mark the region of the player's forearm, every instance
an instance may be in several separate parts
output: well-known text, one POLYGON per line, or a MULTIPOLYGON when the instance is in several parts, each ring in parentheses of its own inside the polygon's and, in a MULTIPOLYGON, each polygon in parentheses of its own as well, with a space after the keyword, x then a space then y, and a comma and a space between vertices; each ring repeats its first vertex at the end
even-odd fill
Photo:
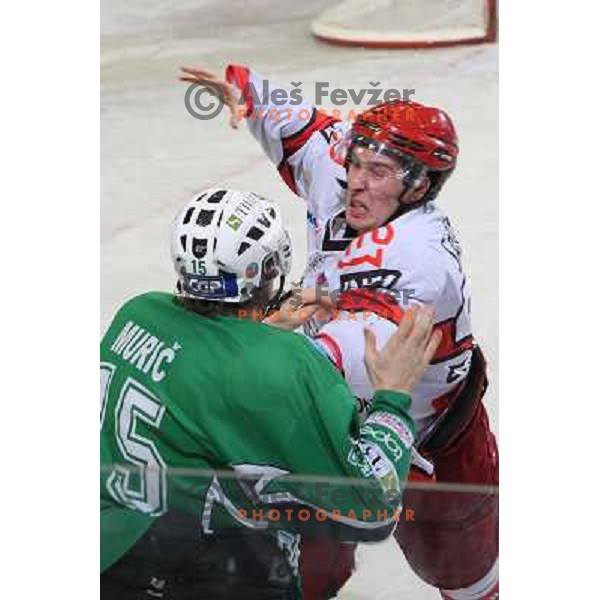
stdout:
POLYGON ((280 142, 288 138, 304 128, 310 122, 316 108, 308 102, 304 101, 299 88, 287 88, 260 75, 251 69, 245 66, 231 64, 226 67, 225 76, 228 82, 236 86, 242 93, 242 97, 246 107, 246 121, 251 132, 264 147, 265 142, 280 142))
POLYGON ((300 197, 307 199, 307 192, 315 174, 307 172, 307 167, 311 162, 311 156, 327 156, 328 137, 320 134, 335 124, 337 120, 319 111, 310 103, 303 100, 300 88, 285 88, 259 75, 247 67, 236 65, 229 65, 226 70, 226 80, 241 91, 241 101, 246 105, 241 107, 249 130, 259 143, 273 164, 277 166, 280 175, 288 187, 300 197))
POLYGON ((379 390, 375 392, 373 401, 368 410, 367 417, 360 430, 360 443, 364 449, 364 456, 371 468, 370 478, 376 479, 380 486, 382 505, 400 505, 401 492, 410 467, 411 448, 414 442, 415 425, 408 413, 412 400, 408 394, 385 390, 379 390))
POLYGON ((361 541, 378 541, 384 539, 392 532, 395 522, 400 518, 402 489, 408 473, 415 426, 408 413, 411 401, 407 394, 390 391, 377 391, 366 421, 357 435, 354 422, 344 439, 332 440, 338 452, 338 460, 345 465, 343 470, 332 484, 309 486, 308 495, 304 498, 327 519, 322 523, 313 518, 309 523, 300 523, 301 529, 308 527, 313 534, 316 526, 321 530, 321 535, 331 536, 339 539, 361 541))
POLYGON ((412 400, 408 394, 389 390, 377 390, 368 411, 367 417, 361 429, 361 439, 366 439, 378 444, 381 450, 392 463, 396 472, 400 484, 406 479, 410 465, 411 448, 414 442, 414 437, 416 429, 415 424, 409 413, 412 400), (383 438, 387 442, 382 442, 383 438))

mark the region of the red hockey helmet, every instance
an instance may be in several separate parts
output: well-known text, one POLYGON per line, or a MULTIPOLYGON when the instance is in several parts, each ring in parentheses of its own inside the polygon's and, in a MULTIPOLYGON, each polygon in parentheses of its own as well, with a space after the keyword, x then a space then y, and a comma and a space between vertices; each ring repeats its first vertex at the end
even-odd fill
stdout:
POLYGON ((397 100, 378 105, 361 113, 352 126, 348 146, 349 153, 356 146, 366 147, 398 159, 407 166, 412 175, 406 183, 416 185, 422 172, 431 179, 431 185, 423 201, 433 200, 455 167, 458 154, 458 138, 452 120, 443 110, 413 102, 397 100))

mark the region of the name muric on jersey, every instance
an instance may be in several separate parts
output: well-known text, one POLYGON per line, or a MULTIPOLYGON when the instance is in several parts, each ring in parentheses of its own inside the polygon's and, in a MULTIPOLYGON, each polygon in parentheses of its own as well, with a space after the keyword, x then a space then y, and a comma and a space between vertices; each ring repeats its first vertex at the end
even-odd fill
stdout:
POLYGON ((168 344, 132 321, 128 321, 121 330, 111 346, 110 350, 145 374, 150 375, 153 381, 159 382, 167 375, 166 368, 176 357, 176 352, 182 348, 179 343, 168 344))

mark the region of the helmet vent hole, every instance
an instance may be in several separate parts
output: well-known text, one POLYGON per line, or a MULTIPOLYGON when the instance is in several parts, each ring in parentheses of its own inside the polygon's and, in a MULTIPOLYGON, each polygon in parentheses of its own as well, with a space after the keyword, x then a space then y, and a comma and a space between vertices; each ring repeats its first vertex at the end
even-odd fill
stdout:
POLYGON ((207 226, 211 223, 213 218, 216 211, 201 210, 198 215, 196 223, 200 226, 207 226))
POLYGON ((219 190, 210 196, 207 200, 208 203, 216 204, 220 202, 225 194, 227 193, 227 190, 219 190))
POLYGON ((187 235, 182 235, 180 238, 180 242, 182 246, 184 252, 186 252, 187 235))
POLYGON ((187 210, 183 220, 183 224, 185 225, 189 223, 191 219, 195 209, 195 207, 192 207, 187 210))
POLYGON ((257 227, 254 226, 248 231, 247 236, 253 240, 257 241, 261 238, 263 237, 264 233, 262 230, 257 227))
POLYGON ((250 248, 250 244, 249 243, 244 241, 244 242, 241 243, 237 253, 238 255, 239 256, 245 252, 246 250, 250 248))

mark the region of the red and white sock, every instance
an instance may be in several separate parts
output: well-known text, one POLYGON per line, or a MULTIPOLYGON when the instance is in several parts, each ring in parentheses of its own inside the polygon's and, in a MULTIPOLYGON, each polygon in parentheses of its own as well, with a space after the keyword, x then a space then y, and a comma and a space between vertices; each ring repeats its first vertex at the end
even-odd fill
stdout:
POLYGON ((490 571, 481 579, 475 583, 465 588, 450 590, 440 590, 441 595, 444 600, 497 600, 499 597, 499 560, 497 559, 490 571))

